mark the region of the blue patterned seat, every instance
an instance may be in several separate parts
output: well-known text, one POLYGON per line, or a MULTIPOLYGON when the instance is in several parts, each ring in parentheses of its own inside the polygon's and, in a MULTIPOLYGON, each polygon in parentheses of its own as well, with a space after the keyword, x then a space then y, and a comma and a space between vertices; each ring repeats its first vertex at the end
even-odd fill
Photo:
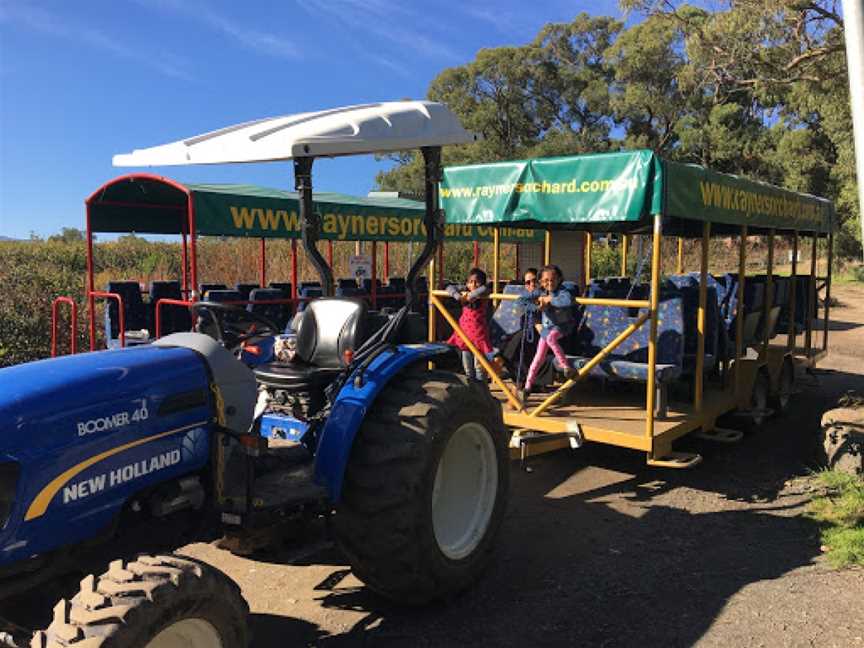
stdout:
MULTIPOLYGON (((669 281, 676 286, 682 297, 684 317, 684 374, 692 374, 695 370, 698 347, 698 324, 699 282, 698 278, 691 275, 677 275, 669 277, 669 281)), ((706 282, 705 339, 704 371, 711 371, 716 364, 718 357, 718 333, 720 326, 720 318, 715 287, 706 282)))
MULTIPOLYGON (((517 300, 502 300, 493 314, 490 324, 490 339, 494 347, 500 348, 504 342, 520 330, 522 326, 522 320, 525 310, 524 305, 517 300)), ((527 295, 527 291, 522 284, 506 285, 502 294, 509 295, 527 295)))
MULTIPOLYGON (((681 375, 683 363, 683 335, 684 325, 682 297, 662 293, 659 309, 656 373, 657 381, 664 384, 675 380, 681 375)), ((582 351, 580 355, 567 356, 570 367, 580 370, 601 350, 637 319, 637 315, 631 315, 628 308, 590 305, 585 307, 584 317, 579 335, 582 351)), ((591 370, 591 374, 620 380, 646 382, 648 374, 648 342, 650 335, 650 322, 645 322, 607 357, 591 370)), ((646 310, 639 309, 639 315, 646 310)))

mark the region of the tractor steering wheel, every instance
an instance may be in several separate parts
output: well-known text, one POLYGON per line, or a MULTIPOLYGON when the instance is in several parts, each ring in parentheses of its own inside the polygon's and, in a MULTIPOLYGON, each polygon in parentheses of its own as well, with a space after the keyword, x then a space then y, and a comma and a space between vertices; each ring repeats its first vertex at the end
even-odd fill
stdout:
POLYGON ((236 354, 240 353, 245 342, 257 338, 262 338, 277 335, 281 332, 278 326, 267 318, 237 305, 206 301, 195 302, 190 308, 193 318, 195 331, 207 334, 214 338, 228 350, 236 354))

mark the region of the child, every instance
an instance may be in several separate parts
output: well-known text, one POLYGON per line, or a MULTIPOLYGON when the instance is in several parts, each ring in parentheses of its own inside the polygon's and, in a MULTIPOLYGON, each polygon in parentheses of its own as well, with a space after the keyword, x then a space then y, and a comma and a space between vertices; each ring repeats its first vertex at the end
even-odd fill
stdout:
MULTIPOLYGON (((481 353, 488 354, 493 351, 489 336, 487 313, 488 305, 488 300, 482 299, 488 292, 486 284, 487 278, 485 272, 478 268, 471 268, 466 283, 467 291, 461 293, 456 286, 449 286, 447 289, 451 297, 461 303, 463 307, 459 322, 459 326, 468 338, 481 353)), ((448 344, 455 345, 461 352, 462 361, 465 372, 469 379, 486 382, 486 375, 482 367, 459 335, 455 331, 447 341, 448 344)))
POLYGON ((551 348, 559 364, 563 367, 568 378, 572 377, 574 371, 568 368, 566 357, 558 340, 571 332, 574 325, 573 310, 573 296, 560 286, 563 277, 560 269, 554 265, 548 265, 543 267, 540 273, 541 290, 533 292, 530 296, 536 300, 541 312, 540 331, 541 338, 538 343, 536 353, 529 369, 524 388, 520 394, 523 404, 529 394, 541 366, 546 358, 548 349, 551 348))

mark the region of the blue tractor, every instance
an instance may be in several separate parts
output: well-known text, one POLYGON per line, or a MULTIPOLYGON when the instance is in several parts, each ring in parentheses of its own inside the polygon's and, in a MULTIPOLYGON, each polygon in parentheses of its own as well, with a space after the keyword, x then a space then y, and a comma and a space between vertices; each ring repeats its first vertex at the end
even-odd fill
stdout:
MULTIPOLYGON (((361 300, 325 297, 310 303, 295 324, 291 359, 276 355, 247 365, 244 349, 277 347, 286 337, 266 318, 235 306, 200 301, 191 309, 197 332, 173 334, 146 345, 35 362, 0 370, 0 597, 35 586, 76 565, 76 556, 138 523, 157 529, 182 511, 216 512, 224 525, 227 546, 252 550, 280 533, 287 520, 310 514, 333 513, 332 530, 356 575, 375 591, 405 604, 444 598, 470 585, 488 560, 505 510, 508 487, 508 448, 499 405, 485 385, 428 366, 451 352, 446 345, 411 343, 409 329, 416 324, 416 279, 443 236, 443 214, 438 207, 441 144, 469 142, 470 137, 443 105, 426 102, 396 102, 359 106, 255 122, 117 158, 114 163, 153 164, 293 159, 305 250, 318 271, 325 296, 333 294, 333 273, 316 248, 320 216, 312 211, 311 169, 315 157, 421 148, 425 162, 427 239, 407 276, 405 306, 389 316, 370 315, 361 300)), ((33 635, 32 646, 142 647, 246 645, 245 605, 237 587, 218 571, 186 557, 145 555, 131 561, 114 561, 102 575, 83 578, 79 594, 56 603, 52 624, 33 635)), ((9 645, 23 645, 21 628, 11 628, 3 637, 9 645)))

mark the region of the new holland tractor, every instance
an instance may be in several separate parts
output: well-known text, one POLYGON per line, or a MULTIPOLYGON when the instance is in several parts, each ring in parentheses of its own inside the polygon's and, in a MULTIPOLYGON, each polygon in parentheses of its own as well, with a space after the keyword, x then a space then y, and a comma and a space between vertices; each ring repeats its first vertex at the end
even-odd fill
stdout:
MULTIPOLYGON (((320 215, 313 213, 311 173, 314 157, 422 148, 426 175, 426 244, 408 273, 406 305, 388 317, 371 318, 360 300, 325 297, 310 303, 297 323, 294 358, 244 364, 244 350, 282 333, 265 318, 236 306, 198 301, 192 308, 196 332, 172 334, 147 345, 67 356, 2 369, 0 379, 0 597, 31 588, 79 567, 78 558, 102 542, 101 556, 110 555, 117 535, 139 528, 156 533, 182 511, 217 512, 230 543, 254 547, 299 515, 334 513, 332 530, 355 574, 372 589, 401 603, 420 603, 449 596, 470 584, 487 562, 503 515, 508 488, 507 441, 499 407, 486 387, 452 373, 427 369, 430 361, 450 352, 443 344, 403 344, 416 296, 416 279, 443 236, 443 214, 437 205, 441 146, 471 140, 446 107, 431 102, 393 102, 262 120, 115 158, 115 164, 154 165, 293 159, 305 250, 318 270, 325 295, 332 295, 333 274, 316 247, 320 215)), ((2 638, 10 645, 144 648, 242 646, 249 642, 245 623, 248 609, 236 585, 215 569, 189 558, 174 554, 113 561, 101 576, 85 576, 76 595, 55 603, 51 625, 34 633, 10 624, 2 638)))

